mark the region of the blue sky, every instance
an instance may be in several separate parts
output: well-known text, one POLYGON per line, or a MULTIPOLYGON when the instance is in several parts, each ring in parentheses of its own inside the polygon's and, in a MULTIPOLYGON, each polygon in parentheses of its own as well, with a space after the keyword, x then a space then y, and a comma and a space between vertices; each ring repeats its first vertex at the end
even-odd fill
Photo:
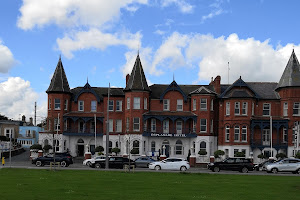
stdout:
POLYGON ((222 83, 234 82, 240 75, 246 81, 265 81, 278 82, 293 48, 296 54, 300 57, 300 31, 298 27, 300 2, 296 0, 281 1, 277 0, 124 0, 107 1, 95 0, 81 1, 77 0, 0 0, 0 113, 12 118, 17 119, 24 114, 28 117, 33 116, 34 102, 38 104, 37 116, 46 117, 46 92, 60 55, 66 72, 70 87, 84 86, 88 78, 90 86, 107 87, 109 82, 116 87, 125 87, 125 75, 131 72, 138 50, 140 54, 148 83, 169 84, 173 79, 173 73, 178 84, 208 84, 211 78, 221 74, 222 83), (229 79, 227 73, 229 61, 230 72, 229 79))

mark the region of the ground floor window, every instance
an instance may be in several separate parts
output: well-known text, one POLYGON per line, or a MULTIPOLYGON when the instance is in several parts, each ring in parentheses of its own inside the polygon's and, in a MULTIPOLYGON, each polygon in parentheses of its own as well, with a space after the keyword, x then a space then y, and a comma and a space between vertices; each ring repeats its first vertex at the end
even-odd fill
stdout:
POLYGON ((182 155, 183 153, 183 148, 182 141, 181 140, 177 140, 176 143, 175 150, 175 154, 178 155, 182 155))

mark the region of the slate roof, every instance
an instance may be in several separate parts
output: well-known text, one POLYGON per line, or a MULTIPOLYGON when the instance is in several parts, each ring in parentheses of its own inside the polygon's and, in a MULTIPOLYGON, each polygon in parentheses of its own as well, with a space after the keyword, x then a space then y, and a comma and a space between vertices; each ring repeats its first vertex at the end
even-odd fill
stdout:
MULTIPOLYGON (((103 99, 104 96, 108 96, 108 87, 91 87, 100 98, 100 100, 104 100, 103 99)), ((110 95, 113 96, 125 96, 124 91, 123 93, 123 88, 110 88, 110 95)), ((84 87, 78 87, 71 89, 72 96, 74 99, 77 95, 77 94, 81 92, 84 87)))
POLYGON ((293 51, 288 62, 284 71, 278 84, 276 88, 276 90, 283 87, 287 87, 300 86, 300 67, 299 62, 295 54, 294 49, 293 51))
POLYGON ((140 59, 139 55, 138 54, 133 68, 129 79, 125 89, 123 90, 127 91, 131 90, 146 91, 150 91, 150 89, 148 86, 145 75, 143 69, 140 59))
POLYGON ((47 93, 55 92, 59 92, 70 93, 70 89, 66 75, 64 70, 63 65, 61 61, 61 58, 59 58, 59 60, 52 78, 51 81, 50 85, 46 92, 47 93))

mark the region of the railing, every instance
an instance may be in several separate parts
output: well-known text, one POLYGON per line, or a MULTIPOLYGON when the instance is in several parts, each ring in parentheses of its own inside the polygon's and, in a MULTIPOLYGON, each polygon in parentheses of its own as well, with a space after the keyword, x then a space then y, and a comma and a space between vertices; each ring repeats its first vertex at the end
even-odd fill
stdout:
MULTIPOLYGON (((72 129, 67 129, 62 132, 67 133, 75 133, 90 134, 95 134, 95 130, 93 129, 85 129, 71 128, 72 129)), ((102 129, 98 130, 97 128, 96 133, 98 134, 102 134, 103 132, 103 130, 102 129)))
MULTIPOLYGON (((270 146, 271 144, 271 140, 265 140, 266 141, 259 139, 254 139, 256 140, 252 140, 251 143, 252 146, 270 146)), ((272 146, 287 146, 287 142, 282 141, 282 138, 281 140, 275 139, 272 140, 273 141, 272 146)))

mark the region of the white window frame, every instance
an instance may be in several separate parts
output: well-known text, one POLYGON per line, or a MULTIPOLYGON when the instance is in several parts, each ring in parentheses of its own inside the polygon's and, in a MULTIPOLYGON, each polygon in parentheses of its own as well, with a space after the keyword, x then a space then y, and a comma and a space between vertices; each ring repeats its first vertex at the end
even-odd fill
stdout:
POLYGON ((140 109, 140 97, 134 97, 134 102, 133 109, 140 109))
POLYGON ((137 132, 140 131, 140 118, 133 118, 133 131, 137 132), (138 128, 139 129, 136 128, 137 126, 138 128))
POLYGON ((96 112, 97 110, 97 101, 91 101, 91 112, 96 112), (93 106, 93 104, 94 104, 94 105, 93 106))
POLYGON ((144 110, 147 110, 147 98, 144 98, 144 110))
POLYGON ((196 131, 196 125, 197 123, 194 119, 193 121, 193 128, 192 132, 195 133, 196 131))
POLYGON ((163 133, 169 133, 169 119, 165 119, 163 122, 163 133))
POLYGON ((248 114, 248 102, 242 102, 242 115, 247 116, 248 114))
POLYGON ((108 102, 109 106, 108 104, 108 110, 110 111, 114 111, 114 101, 113 100, 109 100, 108 102))
POLYGON ((247 142, 247 126, 243 126, 242 129, 241 141, 243 142, 247 142))
POLYGON ((169 111, 170 109, 170 100, 168 99, 163 99, 163 110, 165 111, 169 111))
POLYGON ((151 132, 156 132, 156 120, 157 119, 153 118, 151 120, 151 132))
POLYGON ((230 128, 231 127, 227 126, 225 128, 225 141, 228 142, 230 141, 230 128))
POLYGON ((284 102, 283 105, 283 116, 288 116, 288 102, 284 102))
POLYGON ((226 109, 225 113, 226 111, 226 116, 229 116, 230 114, 230 102, 226 102, 226 109))
POLYGON ((213 119, 211 119, 210 129, 210 133, 213 133, 213 119))
POLYGON ((240 102, 235 102, 234 113, 234 115, 240 115, 240 102))
POLYGON ((283 143, 287 143, 288 141, 288 130, 285 128, 283 128, 283 135, 282 133, 283 137, 282 139, 283 143))
POLYGON ((84 101, 80 100, 79 102, 78 100, 78 111, 84 111, 84 101))
POLYGON ((211 106, 210 104, 211 109, 209 110, 213 111, 214 110, 213 105, 214 107, 214 102, 213 104, 214 100, 212 98, 211 101, 211 106))
POLYGON ((240 127, 239 126, 235 126, 234 129, 234 142, 239 142, 240 140, 240 127))
POLYGON ((183 99, 177 99, 177 111, 183 111, 183 99))
POLYGON ((206 133, 207 131, 207 119, 200 119, 200 133, 206 133), (201 122, 205 122, 205 124, 203 123, 201 122), (205 129, 202 129, 203 128, 205 129))
POLYGON ((293 107, 293 116, 300 116, 300 103, 298 102, 294 102, 293 107))
POLYGON ((255 112, 254 114, 255 109, 255 105, 256 104, 252 103, 252 116, 254 116, 255 112))
POLYGON ((176 133, 178 134, 182 134, 183 127, 183 123, 182 120, 177 120, 176 123, 176 133))
POLYGON ((200 110, 202 111, 206 111, 207 109, 207 99, 205 98, 201 98, 200 101, 200 110))
POLYGON ((65 99, 64 106, 64 110, 67 110, 68 106, 68 101, 69 100, 65 99))
POLYGON ((263 116, 270 116, 271 114, 271 104, 269 103, 263 103, 263 116), (268 114, 264 114, 264 111, 268 111, 268 114), (268 109, 267 107, 268 105, 268 109))
POLYGON ((122 132, 122 120, 121 119, 117 119, 116 122, 116 132, 119 132, 117 133, 122 132))
POLYGON ((128 116, 126 119, 126 132, 129 132, 130 120, 128 116))
POLYGON ((127 110, 131 109, 130 108, 130 97, 127 97, 127 110))
POLYGON ((56 98, 53 100, 55 100, 54 103, 54 110, 60 110, 61 108, 61 103, 60 99, 56 98), (57 103, 57 101, 58 101, 58 102, 57 103))
POLYGON ((196 109, 197 101, 196 99, 193 99, 193 111, 197 110, 196 109))
POLYGON ((113 119, 109 119, 109 132, 113 132, 113 119))
POLYGON ((116 111, 117 111, 121 112, 122 110, 122 100, 116 100, 116 111))

